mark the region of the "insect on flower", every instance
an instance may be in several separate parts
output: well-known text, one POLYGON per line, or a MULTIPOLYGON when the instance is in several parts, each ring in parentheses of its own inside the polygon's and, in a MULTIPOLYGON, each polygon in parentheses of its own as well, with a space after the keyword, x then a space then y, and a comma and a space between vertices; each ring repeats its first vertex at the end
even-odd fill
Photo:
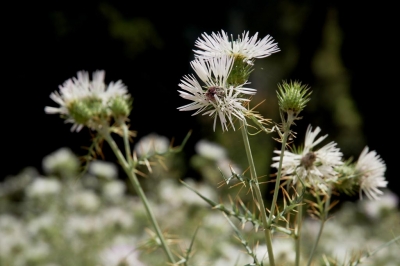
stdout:
POLYGON ((215 101, 215 95, 219 97, 223 97, 225 94, 224 89, 220 87, 212 86, 211 88, 210 86, 205 94, 206 98, 210 101, 216 102, 215 101))

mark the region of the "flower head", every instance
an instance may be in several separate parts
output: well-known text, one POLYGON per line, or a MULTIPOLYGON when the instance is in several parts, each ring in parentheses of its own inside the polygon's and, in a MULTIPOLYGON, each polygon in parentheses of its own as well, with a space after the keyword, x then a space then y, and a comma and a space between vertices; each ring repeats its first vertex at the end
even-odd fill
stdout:
POLYGON ((241 58, 244 61, 251 64, 251 60, 254 58, 263 58, 269 56, 273 53, 280 51, 276 43, 274 43, 272 37, 269 35, 258 41, 258 33, 251 37, 249 37, 249 32, 244 31, 240 37, 240 34, 235 42, 232 35, 230 41, 227 33, 221 30, 221 32, 215 33, 214 32, 210 35, 203 33, 202 38, 198 38, 195 43, 195 46, 202 50, 194 50, 198 57, 209 59, 222 56, 227 55, 237 58, 241 58))
POLYGON ((186 111, 197 110, 193 115, 201 113, 204 115, 214 116, 214 132, 215 130, 217 117, 219 117, 221 124, 223 130, 228 130, 228 122, 234 129, 233 120, 235 118, 245 121, 244 113, 247 109, 242 105, 250 99, 242 97, 246 95, 254 95, 257 91, 254 89, 243 87, 246 84, 234 85, 228 84, 228 78, 232 68, 233 58, 224 55, 223 57, 213 58, 209 60, 198 58, 191 62, 191 66, 201 80, 205 84, 203 88, 194 76, 190 75, 183 77, 179 86, 183 90, 178 90, 182 98, 193 101, 191 103, 177 108, 181 111, 186 111))
POLYGON ((369 199, 373 199, 375 200, 379 198, 379 194, 380 196, 384 193, 377 188, 382 187, 386 187, 388 182, 385 179, 384 174, 386 170, 386 166, 384 162, 376 152, 372 151, 368 152, 368 147, 365 147, 361 153, 355 167, 356 172, 360 179, 360 198, 362 198, 362 191, 366 194, 369 199))
POLYGON ((283 112, 294 114, 296 116, 305 108, 306 104, 310 99, 310 93, 308 85, 302 85, 301 82, 295 81, 287 82, 283 80, 282 84, 278 84, 279 91, 277 91, 278 101, 280 108, 283 112))
POLYGON ((49 114, 59 114, 66 119, 66 123, 74 123, 70 131, 80 131, 85 125, 91 128, 95 128, 103 122, 107 121, 112 117, 116 118, 129 116, 131 107, 130 103, 131 99, 126 87, 120 80, 115 83, 111 82, 107 87, 104 82, 105 71, 95 71, 92 77, 92 81, 90 81, 88 72, 82 71, 77 73, 77 78, 68 79, 63 85, 59 86, 59 91, 51 93, 50 98, 57 103, 60 107, 45 107, 45 112, 49 114))
MULTIPOLYGON (((321 130, 318 126, 313 132, 311 126, 309 126, 306 133, 304 148, 301 152, 295 153, 287 151, 284 152, 282 167, 282 175, 291 176, 295 184, 300 177, 306 185, 323 191, 327 191, 327 182, 331 182, 337 180, 337 173, 333 168, 344 163, 341 160, 342 154, 334 142, 330 142, 330 143, 317 150, 314 149, 317 145, 325 139, 327 135, 315 139, 321 130)), ((278 156, 273 158, 274 162, 271 167, 278 168, 280 157, 278 156)), ((275 153, 280 154, 280 151, 275 151, 275 153)))

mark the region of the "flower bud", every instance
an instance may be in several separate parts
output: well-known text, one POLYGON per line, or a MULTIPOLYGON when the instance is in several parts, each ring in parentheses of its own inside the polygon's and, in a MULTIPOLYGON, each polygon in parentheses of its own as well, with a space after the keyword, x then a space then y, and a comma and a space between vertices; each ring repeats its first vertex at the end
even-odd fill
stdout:
POLYGON ((278 89, 277 93, 278 101, 280 108, 283 112, 291 112, 296 116, 305 108, 306 104, 310 99, 311 92, 307 86, 308 85, 302 85, 301 82, 296 81, 288 83, 285 81, 283 81, 282 84, 278 84, 278 89))

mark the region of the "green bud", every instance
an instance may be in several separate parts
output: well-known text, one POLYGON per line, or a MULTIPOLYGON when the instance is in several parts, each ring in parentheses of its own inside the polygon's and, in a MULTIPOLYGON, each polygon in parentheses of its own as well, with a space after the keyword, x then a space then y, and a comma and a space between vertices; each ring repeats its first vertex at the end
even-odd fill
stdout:
POLYGON ((350 162, 344 162, 346 163, 342 165, 335 168, 335 170, 338 174, 338 178, 336 182, 335 181, 335 186, 337 190, 351 196, 355 194, 357 192, 358 188, 358 184, 359 182, 355 170, 354 164, 350 164, 350 162))
POLYGON ((70 115, 76 123, 81 124, 88 126, 92 126, 94 121, 97 121, 107 119, 108 115, 108 111, 106 107, 102 103, 101 98, 91 97, 86 98, 74 101, 69 104, 68 109, 70 115))
POLYGON ((131 111, 132 107, 132 99, 130 98, 119 97, 115 97, 111 99, 109 103, 109 107, 111 112, 111 114, 114 118, 127 117, 128 117, 131 111))
POLYGON ((309 87, 306 85, 302 85, 301 82, 295 81, 294 82, 290 81, 290 83, 283 81, 282 84, 278 84, 278 89, 277 93, 278 101, 280 108, 283 112, 288 112, 292 113, 296 116, 305 108, 306 104, 310 99, 311 91, 309 91, 309 87))
POLYGON ((245 58, 238 56, 237 55, 234 59, 234 63, 233 64, 232 69, 228 78, 227 81, 228 84, 235 86, 241 85, 247 82, 251 73, 253 70, 253 61, 245 60, 245 58))

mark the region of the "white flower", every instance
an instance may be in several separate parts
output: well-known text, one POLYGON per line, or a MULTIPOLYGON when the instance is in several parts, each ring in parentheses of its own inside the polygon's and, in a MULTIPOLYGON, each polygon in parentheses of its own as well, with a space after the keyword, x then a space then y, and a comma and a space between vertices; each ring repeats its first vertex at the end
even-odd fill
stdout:
POLYGON ((27 231, 28 232, 33 236, 37 236, 41 231, 45 231, 49 230, 50 231, 56 224, 56 216, 51 212, 52 213, 49 212, 36 217, 28 222, 26 227, 27 231))
MULTIPOLYGON (((315 139, 319 132, 321 131, 318 126, 313 132, 311 126, 309 126, 306 133, 304 148, 300 154, 293 153, 288 151, 284 152, 282 167, 282 175, 291 176, 294 184, 300 177, 307 185, 317 189, 318 188, 324 191, 327 191, 326 181, 335 181, 337 178, 337 174, 334 170, 334 167, 343 164, 341 160, 342 154, 333 141, 318 150, 313 150, 315 146, 324 140, 327 136, 327 135, 320 137, 316 140, 315 139)), ((277 168, 279 167, 279 156, 272 158, 275 162, 270 166, 277 168)), ((280 154, 280 151, 275 151, 275 153, 280 154)))
POLYGON ((148 135, 141 138, 136 145, 135 144, 134 150, 137 154, 139 157, 144 156, 150 156, 156 153, 157 153, 161 154, 167 152, 169 147, 170 143, 167 137, 163 136, 161 136, 155 133, 152 133, 148 135))
POLYGON ((61 106, 57 107, 45 107, 45 112, 49 114, 60 114, 66 118, 65 123, 74 123, 70 131, 80 131, 85 125, 91 127, 92 127, 94 122, 88 117, 98 115, 109 112, 108 108, 112 103, 112 99, 119 97, 125 99, 130 99, 126 86, 119 79, 116 83, 112 82, 106 87, 104 81, 105 71, 95 71, 92 76, 92 81, 90 81, 88 72, 84 71, 77 72, 77 78, 74 78, 66 80, 63 85, 59 86, 59 92, 57 91, 51 93, 50 98, 61 106))
POLYGON ((96 210, 100 207, 101 203, 100 199, 98 197, 94 192, 89 190, 84 190, 86 191, 80 191, 72 196, 72 197, 68 198, 68 204, 72 207, 76 209, 79 209, 86 212, 92 212, 96 210))
POLYGON ((87 216, 82 216, 75 214, 73 214, 68 217, 67 217, 65 221, 66 227, 64 227, 65 235, 68 238, 72 238, 70 239, 76 238, 77 235, 82 234, 82 235, 94 233, 102 231, 105 227, 105 223, 102 218, 102 217, 97 216, 93 216, 85 215, 87 216))
POLYGON ((58 180, 52 179, 36 178, 33 182, 27 189, 26 194, 27 192, 28 197, 45 197, 48 195, 56 195, 60 193, 61 189, 61 184, 58 180))
POLYGON ((90 162, 89 168, 89 172, 94 175, 97 176, 105 178, 109 180, 114 179, 117 177, 117 168, 115 164, 109 162, 101 161, 95 160, 97 161, 94 161, 90 162))
POLYGON ((103 222, 105 226, 113 227, 118 226, 124 229, 128 229, 132 226, 133 222, 132 215, 124 210, 120 208, 116 207, 110 207, 103 210, 101 215, 102 219, 103 222))
POLYGON ((21 219, 8 214, 3 212, 4 213, 0 213, 0 234, 1 238, 0 243, 0 258, 6 257, 11 255, 13 251, 19 250, 22 253, 29 244, 29 237, 25 230, 25 224, 21 220, 21 219))
POLYGON ((209 159, 216 161, 227 158, 227 153, 225 149, 221 146, 213 142, 211 142, 207 140, 201 140, 196 143, 195 148, 196 152, 200 155, 209 159))
POLYGON ((202 87, 195 77, 191 75, 183 77, 179 86, 183 91, 178 90, 182 98, 192 101, 192 103, 179 107, 179 111, 186 111, 197 110, 193 115, 201 113, 204 115, 214 116, 214 124, 213 129, 215 130, 217 117, 219 117, 221 124, 223 130, 228 130, 227 123, 230 123, 234 130, 233 119, 235 117, 241 121, 245 121, 245 117, 243 113, 248 110, 242 104, 250 100, 246 98, 242 98, 242 95, 254 95, 257 91, 254 89, 242 87, 246 84, 239 85, 235 87, 226 83, 231 71, 233 63, 233 58, 225 56, 219 58, 213 58, 209 60, 198 58, 191 62, 191 66, 198 76, 205 84, 205 88, 202 87))
POLYGON ((232 176, 232 172, 238 174, 242 173, 242 170, 233 162, 229 159, 225 158, 217 161, 217 165, 219 169, 225 177, 229 177, 232 176))
POLYGON ((249 32, 243 32, 241 37, 239 34, 237 41, 233 41, 233 36, 231 36, 232 41, 230 41, 228 35, 222 29, 220 33, 213 33, 210 35, 203 33, 201 38, 196 39, 195 46, 202 50, 194 50, 198 57, 201 57, 207 59, 211 59, 215 57, 219 57, 225 55, 242 58, 245 61, 251 64, 251 59, 256 58, 263 58, 268 56, 279 51, 281 50, 277 47, 277 43, 273 43, 272 37, 268 35, 261 40, 257 40, 258 33, 251 37, 249 37, 249 32))
POLYGON ((54 173, 60 171, 66 171, 72 173, 77 171, 79 167, 79 161, 77 158, 69 148, 61 148, 45 157, 44 158, 42 162, 43 169, 47 174, 54 173))
POLYGON ((126 265, 129 266, 143 266, 144 264, 138 260, 138 255, 139 255, 135 247, 130 245, 116 245, 102 251, 101 255, 100 253, 101 264, 99 265, 110 266, 126 265))
POLYGON ((386 166, 384 162, 376 152, 372 151, 368 152, 368 147, 365 147, 361 153, 355 167, 357 172, 360 177, 360 198, 362 198, 362 191, 366 194, 369 199, 376 200, 384 193, 377 188, 381 187, 386 187, 388 182, 385 179, 384 174, 386 170, 386 166))
POLYGON ((379 201, 373 200, 367 200, 359 201, 359 203, 358 203, 365 214, 369 217, 373 219, 377 219, 380 218, 382 213, 386 211, 395 211, 398 205, 399 199, 397 195, 392 192, 388 190, 386 190, 384 194, 380 197, 379 201))
POLYGON ((49 257, 51 250, 50 246, 46 243, 41 241, 39 242, 38 242, 33 245, 29 245, 29 246, 25 252, 24 256, 28 261, 32 261, 43 260, 49 257))
POLYGON ((117 202, 123 199, 124 194, 126 189, 126 184, 121 181, 117 180, 113 180, 115 181, 107 182, 103 187, 103 194, 106 199, 112 202, 117 202))

